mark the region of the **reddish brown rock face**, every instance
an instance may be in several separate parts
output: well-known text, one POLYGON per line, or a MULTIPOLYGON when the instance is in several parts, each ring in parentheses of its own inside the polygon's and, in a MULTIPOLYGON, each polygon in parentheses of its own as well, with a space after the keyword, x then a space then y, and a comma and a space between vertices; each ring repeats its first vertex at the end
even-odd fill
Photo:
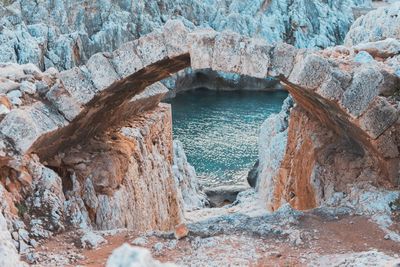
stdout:
POLYGON ((180 222, 182 213, 171 168, 172 162, 172 136, 171 113, 169 105, 161 105, 156 108, 126 121, 117 129, 108 131, 89 140, 83 145, 71 148, 58 157, 58 162, 48 162, 64 176, 64 190, 67 197, 78 194, 83 200, 92 225, 100 229, 112 229, 124 227, 141 231, 154 229, 169 230, 180 222), (78 186, 82 190, 75 190, 78 186))
MULTIPOLYGON (((273 203, 267 203, 270 210, 275 210, 286 202, 290 203, 294 208, 304 210, 317 207, 335 191, 348 193, 349 185, 359 182, 368 182, 379 187, 393 188, 397 181, 389 179, 398 177, 399 168, 398 147, 382 143, 380 151, 387 153, 385 154, 352 140, 349 136, 336 133, 334 127, 325 126, 321 121, 298 105, 291 112, 289 121, 288 142, 285 155, 276 177, 276 185, 273 191, 273 203), (392 172, 391 176, 386 173, 392 172)), ((399 124, 396 124, 390 132, 397 135, 399 124)), ((372 141, 373 145, 386 137, 382 136, 376 141, 372 141)), ((391 137, 385 140, 393 140, 391 137)))
POLYGON ((299 125, 305 126, 309 121, 308 117, 297 108, 292 111, 290 118, 287 149, 285 156, 278 173, 277 178, 276 188, 274 192, 274 201, 271 206, 272 210, 275 210, 281 206, 281 200, 283 199, 288 202, 294 207, 298 209, 309 209, 316 206, 316 199, 314 189, 310 182, 310 179, 313 167, 316 163, 316 150, 312 138, 313 138, 312 134, 315 130, 315 124, 308 127, 299 127, 299 125))

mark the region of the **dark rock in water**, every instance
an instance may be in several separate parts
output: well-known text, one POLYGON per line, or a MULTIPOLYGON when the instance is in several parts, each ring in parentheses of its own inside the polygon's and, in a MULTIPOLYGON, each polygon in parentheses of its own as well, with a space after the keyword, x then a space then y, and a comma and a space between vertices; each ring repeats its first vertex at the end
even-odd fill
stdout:
POLYGON ((252 168, 249 172, 247 178, 247 180, 250 186, 254 188, 256 187, 258 175, 259 173, 258 166, 259 168, 259 161, 258 159, 252 168))
POLYGON ((212 207, 220 207, 233 203, 236 199, 238 194, 243 191, 248 190, 250 186, 242 184, 244 185, 226 185, 213 188, 206 188, 204 191, 206 194, 210 203, 211 208, 212 207))

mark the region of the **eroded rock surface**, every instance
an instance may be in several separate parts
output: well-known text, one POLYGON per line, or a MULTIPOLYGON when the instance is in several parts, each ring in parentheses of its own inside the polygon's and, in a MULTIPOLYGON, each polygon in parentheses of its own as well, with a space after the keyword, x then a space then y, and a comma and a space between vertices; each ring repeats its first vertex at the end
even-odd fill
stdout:
POLYGON ((13 241, 10 233, 7 227, 7 223, 5 218, 4 218, 2 213, 0 211, 0 265, 2 266, 19 267, 23 267, 28 265, 21 261, 20 262, 20 257, 13 243, 13 241))
MULTIPOLYGON (((267 184, 273 200, 269 205, 274 209, 287 201, 300 210, 315 207, 326 198, 327 187, 344 192, 348 184, 359 181, 367 181, 380 186, 396 186, 398 182, 399 163, 398 134, 399 101, 397 95, 399 78, 396 73, 395 54, 383 59, 375 53, 371 62, 363 63, 355 60, 361 48, 336 47, 321 51, 301 50, 285 44, 270 44, 261 39, 253 39, 230 32, 219 33, 212 30, 196 30, 191 32, 179 21, 173 21, 166 24, 162 31, 156 31, 126 45, 112 53, 100 53, 93 56, 85 66, 42 77, 39 70, 20 71, 21 78, 5 75, 3 80, 8 84, 17 83, 31 74, 33 80, 48 80, 52 87, 36 96, 50 101, 38 100, 26 93, 27 102, 11 110, 0 123, 0 131, 10 144, 4 148, 5 160, 15 154, 22 156, 31 153, 37 153, 39 158, 63 177, 63 190, 77 197, 82 187, 87 194, 84 198, 88 217, 102 229, 134 224, 132 219, 122 218, 118 215, 106 220, 118 208, 115 203, 126 203, 127 190, 126 177, 153 173, 145 166, 161 162, 166 164, 155 169, 160 180, 170 176, 171 153, 170 136, 170 122, 160 118, 162 110, 154 111, 167 90, 158 81, 189 66, 193 69, 209 67, 215 71, 231 72, 252 77, 273 76, 280 79, 298 104, 291 116, 288 133, 289 141, 277 175, 271 175, 259 183, 267 184), (148 116, 145 121, 162 121, 165 128, 161 130, 157 123, 144 126, 152 128, 140 143, 139 161, 149 152, 152 156, 149 163, 145 160, 136 168, 129 169, 134 163, 126 161, 139 145, 132 147, 127 139, 141 137, 125 125, 133 118, 134 129, 144 127, 140 122, 142 116, 148 116), (136 65, 121 59, 122 54, 131 54, 136 60, 136 65), (172 27, 178 27, 181 34, 169 38, 167 34, 172 27), (59 97, 51 98, 53 94, 66 96, 62 102, 59 97), (154 145, 159 154, 154 154, 154 145)), ((278 117, 280 125, 275 133, 285 135, 287 120, 284 116, 278 117)), ((166 228, 172 225, 162 223, 168 214, 159 214, 162 218, 155 220, 166 228)), ((179 207, 173 205, 165 210, 178 214, 179 207)), ((376 44, 376 51, 382 51, 382 45, 376 44)), ((172 186, 172 180, 159 186, 172 186)), ((3 65, 6 70, 15 65, 3 65)), ((275 165, 279 165, 279 156, 275 165)), ((281 153, 283 145, 279 144, 281 153)))
POLYGON ((60 77, 72 77, 64 73, 60 74, 52 68, 43 73, 33 65, 2 64, 0 68, 1 81, 0 86, 3 91, 2 101, 9 111, 1 117, 1 168, 2 178, 0 188, 3 212, 15 233, 13 237, 21 254, 29 252, 30 248, 37 245, 36 240, 49 237, 72 226, 76 227, 105 229, 127 227, 135 228, 142 231, 152 229, 171 229, 180 222, 182 213, 171 168, 173 155, 172 149, 171 112, 169 105, 157 105, 167 90, 160 84, 154 85, 127 101, 120 114, 125 122, 111 132, 100 132, 94 137, 76 146, 69 146, 66 150, 47 161, 40 160, 35 154, 22 152, 29 149, 30 141, 66 123, 81 110, 86 91, 72 91, 77 88, 70 82, 61 82, 60 77), (130 117, 140 111, 140 116, 130 117), (65 88, 71 88, 71 94, 65 88))
POLYGON ((67 1, 61 0, 54 3, 50 1, 35 2, 23 0, 17 1, 4 1, 0 3, 0 24, 2 29, 0 62, 33 63, 43 70, 52 67, 62 70, 83 64, 94 54, 100 52, 111 52, 123 44, 160 28, 170 18, 180 18, 190 27, 201 26, 210 27, 218 31, 231 30, 247 36, 258 36, 271 42, 282 40, 300 47, 326 47, 341 43, 353 20, 352 6, 370 6, 371 0, 344 0, 327 3, 323 2, 314 3, 309 1, 294 2, 282 0, 265 1, 261 0, 253 1, 210 1, 188 0, 173 1, 165 0, 157 2, 139 1, 67 1))
POLYGON ((173 147, 174 153, 172 170, 176 181, 177 188, 178 194, 182 198, 182 202, 185 210, 189 211, 197 209, 203 208, 208 205, 207 197, 201 189, 196 174, 194 167, 189 164, 186 157, 183 147, 182 143, 178 140, 173 140, 173 147))
MULTIPOLYGON (((398 185, 400 148, 398 52, 395 45, 373 44, 351 47, 340 46, 320 51, 298 49, 290 45, 281 43, 271 44, 262 39, 246 37, 230 31, 220 33, 210 29, 190 30, 180 21, 170 21, 160 31, 156 31, 124 45, 114 52, 94 54, 85 65, 60 72, 50 69, 43 73, 32 65, 1 64, 2 102, 4 113, 0 123, 1 144, 0 167, 6 178, 1 181, 9 199, 9 212, 15 216, 23 210, 20 201, 27 199, 28 212, 23 220, 34 222, 30 227, 40 233, 61 231, 67 225, 105 229, 125 227, 142 231, 153 229, 169 230, 181 222, 182 210, 179 193, 172 171, 173 157, 170 107, 158 103, 167 92, 160 80, 191 66, 193 70, 207 68, 215 71, 230 72, 255 78, 270 76, 278 78, 291 94, 296 104, 288 116, 291 106, 288 99, 281 114, 273 117, 264 125, 262 135, 273 136, 265 144, 264 154, 269 152, 275 146, 275 161, 261 159, 257 189, 266 199, 265 205, 273 211, 289 202, 296 209, 314 208, 324 203, 336 193, 348 194, 351 185, 358 182, 367 182, 377 187, 391 189, 398 185), (170 37, 171 28, 178 28, 180 33, 170 37), (357 58, 363 52, 364 60, 357 58)), ((239 214, 229 219, 218 218, 209 222, 223 227, 236 227, 244 222, 256 223, 251 219, 239 214)), ((190 170, 181 156, 182 161, 178 171, 190 170)), ((196 187, 189 181, 186 188, 196 191, 196 187)))
POLYGON ((162 105, 131 120, 123 127, 116 131, 112 131, 86 142, 85 146, 72 148, 59 158, 59 165, 53 167, 65 172, 64 178, 67 188, 65 188, 70 216, 79 219, 76 224, 86 223, 100 229, 130 228, 142 231, 158 228, 166 230, 170 229, 181 221, 181 208, 178 201, 177 190, 171 169, 172 161, 172 143, 170 106, 162 105), (76 209, 83 214, 80 218, 75 213, 76 209))
POLYGON ((351 27, 345 38, 345 44, 351 46, 356 45, 361 43, 374 42, 384 40, 388 38, 400 39, 400 34, 398 30, 398 26, 400 22, 400 2, 394 2, 393 4, 386 6, 370 12, 364 16, 357 19, 351 27))

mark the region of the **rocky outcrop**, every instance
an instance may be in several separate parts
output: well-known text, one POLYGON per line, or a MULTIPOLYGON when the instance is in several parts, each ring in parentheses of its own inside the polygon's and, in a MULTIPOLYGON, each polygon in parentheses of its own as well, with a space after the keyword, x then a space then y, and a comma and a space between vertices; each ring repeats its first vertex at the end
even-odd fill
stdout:
POLYGON ((19 267, 23 267, 28 265, 26 264, 21 261, 17 251, 16 250, 12 240, 11 235, 7 227, 7 223, 5 218, 4 218, 2 213, 0 211, 0 265, 2 266, 19 267))
POLYGON ((258 177, 257 175, 256 189, 270 210, 271 208, 271 203, 273 203, 274 197, 273 193, 276 186, 276 180, 275 178, 280 167, 285 154, 288 140, 288 133, 290 109, 293 107, 293 99, 289 96, 284 102, 280 113, 271 115, 261 126, 259 137, 259 165, 257 168, 258 177))
MULTIPOLYGON (((104 229, 127 227, 143 231, 153 229, 171 229, 180 222, 182 213, 171 168, 172 156, 171 112, 169 105, 157 105, 167 90, 160 85, 152 86, 129 101, 120 115, 126 122, 112 131, 100 132, 94 137, 77 146, 71 146, 60 154, 48 161, 41 161, 34 153, 23 153, 29 145, 29 140, 66 123, 74 113, 69 111, 82 109, 77 102, 71 102, 71 95, 62 91, 69 83, 61 84, 58 72, 51 69, 44 73, 33 65, 3 64, 1 68, 2 105, 8 109, 1 117, 2 129, 1 145, 2 149, 0 157, 2 177, 0 187, 2 207, 9 222, 17 222, 12 224, 20 251, 34 245, 35 239, 48 237, 71 226, 104 229), (18 233, 25 229, 29 230, 28 238, 21 238, 18 233), (142 112, 138 116, 130 117, 132 113, 142 112), (20 142, 14 142, 12 138, 19 138, 20 142), (63 112, 57 112, 59 106, 63 112)), ((73 83, 70 88, 75 88, 73 83)))
POLYGON ((400 21, 400 3, 397 2, 370 12, 364 16, 357 19, 351 27, 345 38, 345 44, 348 46, 353 46, 361 43, 374 42, 384 40, 388 38, 400 39, 400 34, 398 28, 400 21))
POLYGON ((256 91, 271 91, 283 89, 278 80, 271 78, 256 78, 248 76, 243 76, 238 74, 232 73, 217 72, 209 69, 202 69, 193 71, 190 67, 179 72, 175 75, 162 81, 165 86, 171 89, 167 95, 167 98, 172 98, 176 96, 176 94, 186 91, 202 88, 206 88, 210 90, 223 91, 243 90, 256 91))
POLYGON ((180 222, 182 212, 178 199, 177 190, 171 169, 172 157, 171 113, 169 105, 160 105, 159 107, 130 119, 125 126, 115 131, 110 131, 93 139, 87 141, 85 145, 71 148, 60 157, 58 165, 52 167, 64 173, 65 194, 68 201, 67 213, 73 218, 79 218, 75 226, 86 223, 100 229, 128 228, 143 231, 155 229, 169 230, 180 222), (75 211, 79 211, 82 217, 76 215, 75 211))
POLYGON ((353 20, 352 6, 370 6, 371 0, 343 0, 326 3, 321 1, 316 4, 310 1, 263 0, 251 1, 211 1, 187 0, 174 1, 164 0, 156 2, 140 1, 69 1, 61 0, 54 2, 49 0, 36 2, 24 0, 2 1, 0 5, 0 23, 2 34, 0 38, 0 62, 33 63, 43 70, 54 67, 62 71, 83 64, 95 53, 115 50, 123 44, 160 28, 170 18, 180 18, 188 27, 203 26, 210 27, 218 31, 231 30, 247 36, 258 36, 270 42, 285 41, 299 47, 326 47, 341 43, 353 20))
POLYGON ((197 176, 194 167, 189 164, 186 157, 183 147, 182 143, 178 140, 174 140, 173 143, 173 164, 172 169, 174 176, 176 182, 178 195, 179 195, 183 204, 185 210, 188 211, 203 208, 208 205, 208 201, 206 196, 203 191, 201 191, 197 176))
MULTIPOLYGON (((398 185, 399 166, 398 119, 399 113, 398 100, 395 93, 398 89, 398 82, 392 83, 392 81, 399 81, 392 68, 392 76, 386 76, 386 65, 381 73, 375 72, 377 64, 382 64, 374 60, 368 63, 357 63, 352 50, 345 48, 348 59, 346 67, 352 71, 339 73, 345 69, 343 63, 343 52, 336 50, 327 50, 321 53, 336 62, 338 68, 334 78, 326 79, 326 73, 335 73, 334 69, 314 58, 307 69, 307 75, 316 74, 312 80, 304 80, 303 86, 314 88, 322 98, 306 94, 300 93, 301 88, 289 84, 288 88, 298 105, 296 109, 292 111, 289 121, 288 143, 285 154, 277 176, 272 180, 276 183, 273 201, 273 208, 279 207, 282 203, 289 202, 296 208, 305 209, 316 207, 334 191, 347 192, 349 184, 361 181, 368 181, 381 186, 391 184, 398 185), (352 79, 346 78, 351 73, 352 79), (385 91, 392 92, 387 95, 385 91)), ((296 72, 296 65, 289 80, 296 81, 302 76, 301 72, 296 72)))
MULTIPOLYGON (((273 76, 279 78, 287 87, 301 109, 307 111, 309 115, 299 115, 296 123, 291 128, 300 127, 304 131, 309 128, 304 125, 315 118, 319 127, 324 127, 336 134, 337 142, 350 145, 356 151, 345 151, 357 155, 362 155, 363 160, 374 170, 364 178, 379 184, 385 180, 391 184, 397 184, 398 161, 397 140, 398 101, 395 96, 399 79, 392 65, 393 56, 384 62, 374 60, 366 64, 357 62, 357 48, 338 47, 320 52, 303 51, 286 44, 271 45, 260 39, 251 39, 230 32, 218 33, 211 30, 200 30, 190 33, 180 21, 169 21, 164 28, 164 32, 155 32, 125 46, 111 54, 95 54, 85 66, 62 72, 46 96, 53 105, 49 106, 40 101, 8 113, 0 124, 0 131, 14 146, 18 153, 34 152, 50 166, 57 168, 63 164, 68 153, 72 153, 71 147, 82 147, 96 136, 119 128, 134 115, 147 109, 153 109, 165 91, 158 82, 145 91, 146 85, 154 83, 190 65, 194 69, 210 68, 216 71, 231 72, 258 78, 273 76), (59 91, 67 97, 62 100, 50 97, 59 91), (28 135, 19 133, 22 126, 30 130, 28 135), (177 32, 174 36, 167 34, 172 28, 177 32), (102 118, 107 114, 109 119, 105 122, 102 118), (90 91, 76 91, 80 87, 90 91), (384 146, 391 141, 395 146, 384 146), (48 112, 56 108, 59 112, 48 112), (48 119, 44 114, 52 114, 48 119)), ((306 197, 317 195, 309 188, 294 189, 287 185, 293 182, 289 170, 277 181, 276 192, 287 201, 299 195, 306 197), (291 191, 280 192, 284 188, 291 191)), ((116 187, 123 176, 117 173, 117 181, 100 180, 94 187, 100 190, 116 187)), ((297 152, 288 150, 287 169, 297 172, 290 162, 296 161, 296 153, 302 154, 300 145, 292 146, 297 152)), ((308 171, 303 178, 308 180, 315 165, 312 159, 307 169, 302 165, 302 171, 308 171)), ((315 207, 316 202, 306 200, 307 206, 294 204, 299 208, 315 207)), ((358 177, 358 173, 354 172, 351 179, 345 179, 350 182, 358 177)), ((274 206, 279 206, 281 202, 276 196, 274 206)), ((300 137, 294 136, 289 140, 296 140, 300 137)), ((341 182, 333 180, 338 186, 341 182)), ((324 145, 328 140, 321 140, 324 145)), ((301 185, 308 184, 302 180, 301 185)))
POLYGON ((126 227, 140 230, 157 229, 170 229, 180 222, 181 210, 172 171, 172 143, 170 110, 168 106, 158 104, 167 90, 159 81, 187 67, 234 73, 261 79, 270 76, 281 80, 296 102, 287 128, 287 113, 291 106, 286 102, 284 112, 270 119, 277 128, 265 131, 274 136, 266 145, 276 144, 276 161, 260 164, 261 174, 266 176, 258 185, 268 189, 266 205, 273 210, 288 202, 297 209, 306 209, 318 206, 330 196, 330 192, 345 191, 352 182, 367 181, 376 186, 389 188, 398 185, 399 161, 399 107, 398 90, 399 78, 395 71, 397 54, 383 59, 373 55, 367 63, 356 58, 365 50, 358 48, 337 47, 320 51, 298 49, 284 43, 270 44, 261 39, 250 38, 231 32, 219 33, 205 28, 191 32, 181 21, 169 21, 161 31, 157 31, 126 44, 112 53, 99 53, 91 57, 86 65, 59 73, 24 70, 27 66, 4 65, 2 69, 17 68, 10 74, 4 74, 2 83, 14 85, 19 94, 6 95, 6 100, 15 97, 21 100, 10 104, 3 102, 11 109, 0 122, 0 132, 4 144, 1 151, 2 167, 9 177, 5 184, 6 190, 18 192, 12 196, 26 199, 23 187, 15 186, 29 180, 29 176, 21 175, 26 168, 33 181, 40 181, 30 165, 34 159, 39 169, 47 168, 53 177, 38 195, 59 197, 48 205, 42 204, 51 216, 43 222, 57 230, 57 219, 63 221, 65 217, 76 226, 92 225, 100 229, 126 227), (36 93, 22 92, 20 84, 29 79, 36 89, 36 93), (66 201, 65 213, 58 212, 64 196, 66 201), (286 150, 282 149, 286 133, 289 137, 286 150), (40 90, 37 85, 40 81, 49 85, 40 90), (268 169, 276 172, 267 175, 268 169))
POLYGON ((209 200, 211 208, 212 207, 220 207, 234 203, 237 199, 238 194, 247 190, 251 188, 248 185, 244 184, 238 184, 234 185, 224 185, 211 188, 205 188, 205 192, 209 200))

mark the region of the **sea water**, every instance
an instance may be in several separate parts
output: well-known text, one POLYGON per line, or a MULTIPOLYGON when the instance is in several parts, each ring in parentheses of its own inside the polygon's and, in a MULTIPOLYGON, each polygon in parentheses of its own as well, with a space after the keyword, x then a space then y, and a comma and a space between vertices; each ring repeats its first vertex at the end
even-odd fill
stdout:
POLYGON ((260 91, 222 91, 208 90, 203 88, 180 93, 174 98, 166 101, 172 105, 173 129, 174 138, 182 141, 189 163, 195 167, 201 183, 207 186, 233 184, 241 183, 245 181, 247 174, 258 158, 258 147, 259 129, 263 121, 271 114, 279 112, 283 102, 288 94, 283 91, 268 92, 260 91))

